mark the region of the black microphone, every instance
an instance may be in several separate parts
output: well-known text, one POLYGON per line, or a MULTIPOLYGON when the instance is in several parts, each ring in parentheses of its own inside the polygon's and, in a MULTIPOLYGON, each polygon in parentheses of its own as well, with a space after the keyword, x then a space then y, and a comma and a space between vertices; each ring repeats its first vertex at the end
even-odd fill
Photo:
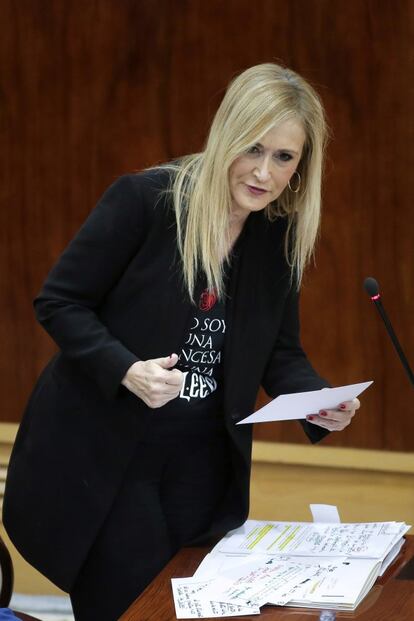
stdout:
POLYGON ((407 374, 412 385, 414 386, 414 375, 411 369, 389 319, 381 302, 381 296, 379 292, 379 286, 376 280, 371 277, 367 277, 364 282, 364 287, 366 291, 375 305, 386 327, 388 333, 396 350, 402 364, 407 374))

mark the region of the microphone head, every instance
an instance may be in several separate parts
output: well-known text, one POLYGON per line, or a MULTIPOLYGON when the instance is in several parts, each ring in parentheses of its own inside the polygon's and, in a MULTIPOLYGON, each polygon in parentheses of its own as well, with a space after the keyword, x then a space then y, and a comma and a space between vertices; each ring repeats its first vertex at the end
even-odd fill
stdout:
POLYGON ((372 277, 367 277, 364 282, 364 287, 366 291, 371 298, 372 299, 377 299, 380 297, 379 290, 379 286, 377 281, 372 277))

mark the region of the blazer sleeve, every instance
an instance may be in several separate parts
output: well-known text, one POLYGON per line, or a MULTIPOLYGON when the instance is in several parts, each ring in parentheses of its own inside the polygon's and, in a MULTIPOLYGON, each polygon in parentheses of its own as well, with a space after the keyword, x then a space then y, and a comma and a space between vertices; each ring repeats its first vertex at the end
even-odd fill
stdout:
POLYGON ((99 318, 98 310, 108 292, 114 287, 138 249, 144 234, 144 206, 139 192, 140 184, 139 175, 126 175, 114 182, 104 194, 79 231, 50 272, 39 294, 34 301, 35 312, 38 320, 57 344, 65 356, 75 362, 81 370, 96 382, 107 398, 114 397, 127 370, 138 358, 113 336, 99 318))
MULTIPOLYGON (((281 325, 276 342, 266 368, 262 383, 263 387, 269 396, 274 398, 281 394, 314 390, 330 386, 330 384, 315 371, 302 348, 300 340, 299 295, 296 289, 293 285, 287 296, 281 325)), ((305 432, 312 442, 318 442, 330 432, 304 420, 300 420, 305 432)))

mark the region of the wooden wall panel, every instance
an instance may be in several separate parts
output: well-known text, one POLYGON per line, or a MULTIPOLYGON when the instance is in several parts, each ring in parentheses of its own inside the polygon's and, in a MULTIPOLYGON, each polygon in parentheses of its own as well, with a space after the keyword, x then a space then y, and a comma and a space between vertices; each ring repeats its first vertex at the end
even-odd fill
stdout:
MULTIPOLYGON (((409 358, 414 350, 412 301, 414 292, 413 259, 414 218, 412 208, 413 121, 412 52, 414 5, 410 0, 293 0, 261 0, 260 6, 247 0, 56 0, 0 0, 3 34, 0 43, 0 161, 3 178, 1 186, 1 344, 0 383, 2 396, 1 421, 18 421, 33 383, 54 346, 34 320, 30 304, 51 265, 86 216, 102 191, 117 175, 202 148, 208 125, 231 77, 249 65, 279 59, 313 81, 325 102, 332 130, 324 195, 324 217, 316 268, 310 269, 302 292, 303 341, 315 366, 334 384, 374 379, 375 383, 363 399, 364 409, 349 429, 326 440, 330 444, 400 450, 414 450, 413 394, 372 305, 361 287, 365 275, 376 275, 382 286, 384 301, 409 358)), ((259 439, 303 441, 296 423, 259 426, 255 431, 259 439)))

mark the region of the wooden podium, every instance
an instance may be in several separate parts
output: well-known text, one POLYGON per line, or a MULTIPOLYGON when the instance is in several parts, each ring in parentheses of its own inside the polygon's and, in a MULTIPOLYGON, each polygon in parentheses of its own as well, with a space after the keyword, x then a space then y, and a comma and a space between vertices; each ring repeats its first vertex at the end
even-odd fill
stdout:
MULTIPOLYGON (((408 536, 398 558, 387 571, 385 575, 378 580, 367 596, 354 612, 336 612, 336 619, 358 619, 358 621, 414 621, 414 536, 408 536)), ((191 577, 210 548, 204 548, 185 548, 181 550, 121 617, 118 621, 175 621, 176 617, 170 581, 172 577, 191 577)), ((319 618, 320 611, 300 608, 263 606, 260 615, 229 617, 231 619, 246 621, 308 621, 319 618)))

